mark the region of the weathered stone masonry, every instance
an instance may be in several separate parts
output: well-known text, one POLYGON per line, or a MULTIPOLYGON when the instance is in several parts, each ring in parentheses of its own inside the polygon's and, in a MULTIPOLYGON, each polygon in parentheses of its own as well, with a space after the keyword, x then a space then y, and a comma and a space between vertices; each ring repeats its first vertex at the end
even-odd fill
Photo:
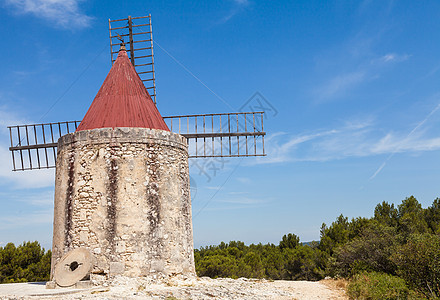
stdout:
POLYGON ((133 277, 138 276, 182 274, 195 275, 194 265, 187 146, 185 138, 177 134, 162 130, 142 128, 102 128, 77 132, 62 136, 58 142, 58 150, 56 174, 54 229, 52 264, 52 274, 57 261, 70 250, 81 247, 89 249, 95 258, 93 273, 105 274, 110 276, 119 274, 133 277))

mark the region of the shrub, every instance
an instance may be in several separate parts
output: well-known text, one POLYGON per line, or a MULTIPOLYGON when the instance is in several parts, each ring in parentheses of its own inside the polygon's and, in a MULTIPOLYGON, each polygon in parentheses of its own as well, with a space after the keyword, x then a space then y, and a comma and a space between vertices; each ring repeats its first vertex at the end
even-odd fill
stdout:
POLYGON ((396 229, 382 225, 377 222, 370 222, 361 232, 359 236, 336 249, 334 255, 334 259, 332 266, 335 275, 348 277, 362 271, 371 271, 388 273, 394 275, 396 270, 396 266, 391 259, 391 255, 396 251, 398 244, 396 236, 396 229))
POLYGON ((397 274, 405 280, 409 286, 423 294, 429 298, 433 298, 440 297, 440 236, 428 234, 422 235, 415 235, 410 238, 407 243, 401 246, 400 250, 392 257, 398 267, 398 271, 397 274))
POLYGON ((360 299, 358 300, 369 299, 373 300, 376 299, 380 300, 385 299, 416 299, 415 294, 409 290, 404 280, 398 277, 382 273, 372 272, 368 273, 364 272, 355 275, 348 285, 347 290, 350 299, 360 299))
POLYGON ((294 249, 286 249, 282 252, 285 256, 285 260, 286 279, 293 280, 320 280, 324 278, 325 260, 326 258, 325 253, 321 252, 319 249, 315 249, 309 246, 301 245, 294 249))
POLYGON ((196 265, 197 271, 198 276, 207 276, 213 278, 224 277, 228 277, 237 278, 238 270, 239 272, 238 265, 238 261, 233 257, 219 254, 210 256, 206 256, 199 260, 196 265))

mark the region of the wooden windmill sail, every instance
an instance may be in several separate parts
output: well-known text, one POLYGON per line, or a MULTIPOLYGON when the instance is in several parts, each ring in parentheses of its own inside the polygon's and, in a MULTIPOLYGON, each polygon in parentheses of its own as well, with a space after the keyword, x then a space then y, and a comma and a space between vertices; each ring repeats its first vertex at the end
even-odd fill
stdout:
MULTIPOLYGON (((265 156, 264 143, 263 111, 256 112, 242 112, 201 114, 166 116, 162 118, 171 132, 180 134, 187 138, 189 150, 189 158, 230 157, 265 156)), ((57 141, 63 135, 76 131, 81 121, 66 121, 61 122, 8 126, 10 135, 10 150, 12 154, 13 170, 18 171, 38 169, 55 168, 57 156, 57 141)), ((143 83, 154 107, 156 103, 156 94, 152 27, 150 14, 149 16, 113 20, 109 20, 110 51, 112 64, 115 63, 120 44, 120 39, 126 40, 126 52, 130 61, 143 83)))

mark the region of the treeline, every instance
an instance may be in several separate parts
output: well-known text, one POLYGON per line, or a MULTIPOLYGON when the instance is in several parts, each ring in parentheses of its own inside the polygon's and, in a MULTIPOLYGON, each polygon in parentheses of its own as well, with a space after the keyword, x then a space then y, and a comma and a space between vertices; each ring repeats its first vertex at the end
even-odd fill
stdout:
POLYGON ((302 245, 297 236, 291 233, 284 236, 278 245, 272 244, 245 245, 241 242, 235 241, 214 246, 203 247, 195 251, 196 271, 199 276, 220 277, 245 277, 294 280, 320 280, 327 276, 351 279, 348 289, 350 296, 354 298, 377 299, 419 299, 440 297, 440 198, 435 199, 431 206, 425 209, 412 195, 396 207, 386 202, 377 205, 371 218, 354 218, 350 220, 341 214, 331 225, 321 224, 320 241, 302 245))
POLYGON ((208 276, 213 278, 222 277, 240 278, 238 277, 295 280, 318 280, 324 278, 325 274, 325 266, 327 259, 325 253, 318 249, 318 243, 314 243, 310 245, 303 245, 299 242, 299 238, 293 234, 289 234, 284 236, 279 245, 269 244, 264 245, 260 244, 246 246, 243 242, 237 241, 232 241, 228 243, 223 242, 217 246, 213 246, 203 247, 195 251, 196 272, 200 276, 208 276))
MULTIPOLYGON (((436 299, 440 297, 440 198, 435 199, 430 207, 424 209, 412 195, 396 207, 386 202, 377 205, 371 218, 354 218, 350 220, 341 214, 331 225, 322 224, 320 232, 320 241, 303 244, 296 235, 291 233, 284 235, 278 244, 252 244, 248 246, 239 241, 223 242, 216 246, 203 247, 194 251, 197 275, 201 276, 238 278, 239 277, 296 280, 320 280, 327 276, 349 279, 348 294, 355 299, 436 299)), ((44 281, 49 280, 51 252, 43 249, 38 242, 27 242, 17 247, 10 243, 0 249, 0 283, 34 281, 44 281)))
POLYGON ((45 249, 41 247, 39 243, 35 241, 36 242, 25 242, 17 247, 13 243, 9 243, 4 247, 0 247, 0 283, 32 282, 39 281, 45 281, 49 280, 50 269, 51 251, 45 252, 45 249))

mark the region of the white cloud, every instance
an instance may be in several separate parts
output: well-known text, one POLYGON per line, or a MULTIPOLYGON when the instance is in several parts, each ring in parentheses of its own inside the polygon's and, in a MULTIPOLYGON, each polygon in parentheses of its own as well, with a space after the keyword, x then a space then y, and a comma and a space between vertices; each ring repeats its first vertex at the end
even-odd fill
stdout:
POLYGON ((402 62, 408 60, 410 57, 410 55, 406 54, 399 54, 393 53, 389 53, 377 59, 373 60, 373 62, 380 62, 384 63, 393 62, 402 62))
POLYGON ((377 78, 385 66, 390 63, 399 63, 407 60, 412 56, 405 54, 390 53, 370 60, 365 58, 360 60, 359 62, 354 62, 351 64, 356 65, 356 71, 350 71, 337 75, 333 75, 322 84, 313 90, 313 94, 318 98, 318 102, 344 96, 361 84, 370 80, 377 78))
POLYGON ((323 100, 340 96, 344 94, 351 89, 359 84, 364 81, 366 73, 362 71, 357 72, 353 72, 345 74, 339 75, 331 79, 325 84, 317 90, 317 94, 319 99, 323 100))
POLYGON ((231 19, 236 15, 241 12, 244 8, 248 7, 251 3, 249 0, 233 0, 233 6, 230 10, 228 14, 223 17, 219 20, 218 24, 223 24, 227 22, 231 19))
POLYGON ((53 222, 53 212, 50 208, 46 210, 34 211, 34 212, 21 215, 17 215, 5 216, 0 217, 0 230, 16 228, 23 227, 28 227, 32 225, 45 224, 49 224, 53 222))
MULTIPOLYGON (((300 161, 327 161, 347 158, 348 157, 361 157, 386 154, 391 154, 385 163, 396 153, 418 153, 428 151, 440 150, 440 137, 437 132, 431 133, 421 128, 433 114, 440 109, 440 104, 409 133, 390 131, 383 133, 383 129, 377 128, 377 124, 370 121, 350 123, 335 129, 328 130, 324 130, 314 133, 310 133, 292 136, 284 133, 275 133, 267 138, 266 145, 268 156, 264 158, 255 159, 255 163, 261 164, 291 162, 300 161)), ((385 165, 384 164, 377 171, 378 174, 385 165)))
POLYGON ((255 205, 264 203, 269 202, 266 200, 254 198, 251 198, 243 196, 239 196, 241 197, 230 198, 222 199, 216 201, 216 202, 227 203, 245 205, 255 205))
POLYGON ((54 185, 55 177, 55 169, 47 169, 27 171, 12 171, 12 158, 11 153, 6 147, 0 146, 0 178, 3 184, 7 184, 10 188, 23 189, 34 188, 49 187, 54 185))
POLYGON ((317 84, 311 88, 310 94, 315 98, 317 103, 335 99, 336 98, 347 98, 351 92, 363 84, 381 77, 382 73, 386 67, 409 59, 411 55, 392 52, 377 54, 375 49, 377 45, 383 37, 384 31, 380 30, 374 33, 360 31, 356 34, 341 44, 336 44, 332 47, 324 50, 316 56, 316 78, 318 78, 317 84))
MULTIPOLYGON (((418 130, 420 128, 440 109, 440 102, 422 121, 417 124, 414 128, 406 137, 404 141, 410 140, 418 130)), ((435 150, 439 148, 440 142, 440 138, 436 138, 434 139, 428 140, 420 144, 416 144, 421 150, 418 151, 429 150, 435 150)), ((402 147, 403 142, 400 142, 398 146, 394 147, 394 149, 391 153, 378 169, 375 172, 370 178, 370 180, 374 179, 382 170, 385 166, 388 161, 394 156, 394 154, 400 151, 402 147)), ((409 141, 407 145, 414 146, 413 142, 409 141)), ((391 139, 388 135, 385 139, 389 141, 391 139)), ((434 96, 438 98, 438 95, 434 96)), ((381 145, 386 144, 385 142, 381 145)))
POLYGON ((79 8, 79 3, 83 0, 6 0, 6 4, 7 4, 15 8, 15 12, 19 14, 31 14, 35 16, 46 20, 55 25, 68 29, 85 28, 90 26, 92 18, 81 12, 79 8))
POLYGON ((253 181, 249 178, 245 177, 236 177, 238 178, 234 178, 241 183, 245 184, 249 184, 253 181))
POLYGON ((266 152, 268 157, 261 158, 257 158, 256 161, 260 163, 280 163, 284 162, 297 160, 291 154, 300 147, 300 145, 319 138, 327 136, 332 135, 338 132, 337 130, 329 130, 311 134, 306 134, 297 136, 289 137, 286 133, 282 133, 278 132, 268 136, 265 143, 267 148, 266 152))
POLYGON ((247 0, 234 0, 235 3, 239 5, 249 5, 250 2, 247 0))
POLYGON ((229 195, 244 195, 249 194, 249 192, 243 191, 235 191, 233 192, 228 192, 229 195))
POLYGON ((275 199, 270 199, 266 198, 262 199, 245 196, 235 194, 231 197, 219 199, 214 201, 217 205, 210 205, 210 207, 205 206, 201 209, 199 211, 195 216, 197 216, 200 212, 205 211, 214 211, 231 210, 246 209, 265 206, 270 202, 275 199))
POLYGON ((54 189, 45 189, 41 191, 37 191, 33 190, 28 192, 23 192, 19 194, 13 193, 15 194, 8 194, 8 198, 16 202, 21 202, 33 206, 40 207, 52 208, 54 203, 54 189))
POLYGON ((219 186, 207 186, 203 188, 205 188, 211 190, 219 190, 223 187, 219 186))
MULTIPOLYGON (((5 136, 9 134, 8 131, 9 133, 7 126, 23 124, 28 123, 28 121, 24 118, 20 117, 5 106, 0 106, 0 134, 5 135, 5 136)), ((2 100, 3 96, 2 98, 0 94, 0 100, 2 100)))

